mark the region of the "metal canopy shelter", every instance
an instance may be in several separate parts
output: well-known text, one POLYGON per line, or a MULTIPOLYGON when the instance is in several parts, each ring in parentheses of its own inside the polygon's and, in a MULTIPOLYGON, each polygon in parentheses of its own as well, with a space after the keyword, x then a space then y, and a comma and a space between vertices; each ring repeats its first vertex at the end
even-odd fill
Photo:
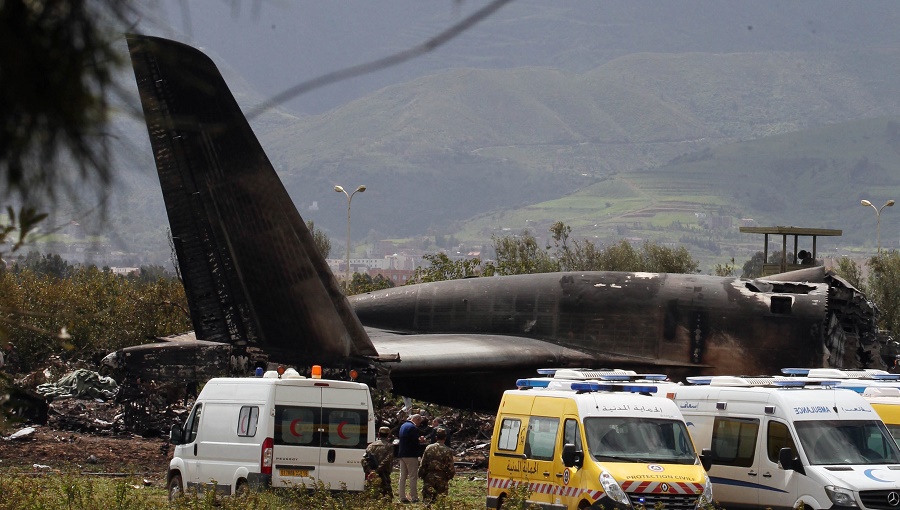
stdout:
POLYGON ((817 236, 842 236, 842 230, 836 229, 829 229, 776 226, 774 227, 739 227, 740 233, 765 234, 763 276, 801 269, 809 266, 798 262, 798 237, 812 237, 811 264, 817 264, 817 236), (768 264, 769 235, 782 235, 782 255, 780 263, 768 264), (788 236, 793 236, 793 245, 792 256, 788 258, 787 241, 788 236))

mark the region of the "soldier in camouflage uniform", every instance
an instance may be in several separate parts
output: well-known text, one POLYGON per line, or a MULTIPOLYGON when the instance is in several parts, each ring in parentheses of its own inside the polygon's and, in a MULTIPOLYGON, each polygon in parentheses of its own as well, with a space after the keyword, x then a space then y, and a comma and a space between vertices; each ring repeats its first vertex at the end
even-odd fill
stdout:
POLYGON ((435 434, 436 442, 427 446, 422 457, 418 472, 419 478, 423 480, 423 501, 427 504, 432 503, 439 494, 447 494, 449 489, 449 483, 455 474, 454 456, 452 450, 444 444, 447 436, 445 428, 438 428, 435 434))
POLYGON ((380 490, 382 495, 392 498, 391 474, 394 456, 393 451, 393 446, 390 440, 390 429, 387 427, 381 427, 378 432, 378 437, 366 449, 366 456, 362 459, 363 466, 368 478, 369 473, 373 472, 377 475, 380 485, 380 490), (371 458, 372 465, 368 465, 367 457, 371 458))

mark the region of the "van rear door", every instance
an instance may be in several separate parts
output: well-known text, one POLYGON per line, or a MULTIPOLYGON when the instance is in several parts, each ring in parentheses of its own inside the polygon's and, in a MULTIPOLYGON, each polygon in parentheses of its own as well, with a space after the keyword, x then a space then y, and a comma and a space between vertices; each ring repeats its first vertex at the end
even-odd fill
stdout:
POLYGON ((320 438, 320 479, 336 490, 344 483, 348 490, 364 490, 365 475, 360 462, 367 446, 368 430, 368 389, 332 388, 323 388, 322 420, 323 432, 320 438))
POLYGON ((362 490, 364 486, 364 474, 360 462, 367 444, 368 420, 367 392, 355 389, 321 387, 279 386, 275 395, 274 454, 275 463, 272 475, 273 486, 313 486, 318 482, 328 485, 333 489, 340 489, 343 483, 348 490, 362 490))

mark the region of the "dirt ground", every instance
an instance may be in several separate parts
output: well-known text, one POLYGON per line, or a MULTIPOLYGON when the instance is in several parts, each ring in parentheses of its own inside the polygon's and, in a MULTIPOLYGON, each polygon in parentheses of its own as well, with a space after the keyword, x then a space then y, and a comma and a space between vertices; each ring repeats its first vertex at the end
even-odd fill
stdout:
POLYGON ((130 434, 105 435, 55 429, 45 426, 34 426, 34 432, 17 439, 8 439, 6 435, 0 442, 0 471, 15 467, 17 471, 40 472, 74 472, 114 474, 121 473, 137 474, 153 481, 164 480, 171 453, 167 440, 162 438, 146 438, 130 434))

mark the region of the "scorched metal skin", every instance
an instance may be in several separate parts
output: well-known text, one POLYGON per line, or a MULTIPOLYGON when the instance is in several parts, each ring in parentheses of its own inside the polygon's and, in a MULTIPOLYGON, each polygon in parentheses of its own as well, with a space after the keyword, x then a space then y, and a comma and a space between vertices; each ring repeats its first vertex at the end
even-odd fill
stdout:
POLYGON ((128 43, 196 336, 127 348, 110 355, 105 363, 131 379, 203 379, 224 373, 246 374, 256 366, 274 361, 304 368, 316 363, 333 370, 360 369, 381 387, 434 403, 479 410, 495 410, 503 391, 541 367, 619 367, 664 372, 676 378, 692 374, 769 374, 784 366, 879 366, 873 306, 853 286, 816 268, 796 277, 800 281, 752 280, 696 275, 611 272, 557 273, 479 278, 407 286, 346 298, 214 63, 197 49, 163 39, 129 34, 128 43))

